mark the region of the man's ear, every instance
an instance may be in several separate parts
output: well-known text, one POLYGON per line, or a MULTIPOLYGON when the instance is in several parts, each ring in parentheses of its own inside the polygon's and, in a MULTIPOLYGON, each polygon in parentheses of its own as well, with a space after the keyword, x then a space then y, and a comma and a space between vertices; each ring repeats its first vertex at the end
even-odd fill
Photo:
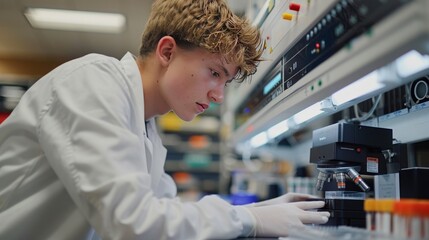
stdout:
POLYGON ((177 46, 175 41, 173 37, 169 36, 163 36, 158 42, 156 53, 157 57, 160 61, 163 66, 167 66, 170 62, 172 58, 172 56, 177 46))

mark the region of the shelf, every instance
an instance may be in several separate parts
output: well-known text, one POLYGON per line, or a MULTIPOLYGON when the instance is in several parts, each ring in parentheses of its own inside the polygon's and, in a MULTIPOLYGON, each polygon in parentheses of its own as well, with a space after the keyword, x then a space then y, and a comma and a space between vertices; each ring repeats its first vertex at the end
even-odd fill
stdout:
POLYGON ((191 173, 196 173, 194 172, 201 173, 211 173, 218 174, 219 172, 219 166, 220 166, 218 161, 209 163, 207 166, 197 167, 192 167, 187 165, 185 161, 179 160, 174 160, 170 159, 166 161, 165 166, 164 168, 166 172, 174 172, 183 171, 191 173))
POLYGON ((199 153, 216 154, 220 154, 219 151, 219 143, 215 142, 211 142, 209 146, 200 148, 194 148, 186 141, 172 141, 165 139, 163 139, 164 146, 170 151, 185 153, 192 152, 199 153))
MULTIPOLYGON (((167 157, 164 170, 174 178, 174 176, 180 176, 181 172, 191 175, 195 182, 198 191, 205 193, 217 193, 219 190, 220 149, 219 138, 219 131, 221 123, 219 110, 218 106, 211 106, 208 111, 196 117, 190 122, 186 122, 177 117, 173 112, 171 112, 158 118, 158 122, 160 129, 160 136, 164 145, 167 149, 167 157)), ((179 188, 181 187, 179 179, 177 183, 179 188)), ((186 188, 186 185, 182 187, 186 188)))

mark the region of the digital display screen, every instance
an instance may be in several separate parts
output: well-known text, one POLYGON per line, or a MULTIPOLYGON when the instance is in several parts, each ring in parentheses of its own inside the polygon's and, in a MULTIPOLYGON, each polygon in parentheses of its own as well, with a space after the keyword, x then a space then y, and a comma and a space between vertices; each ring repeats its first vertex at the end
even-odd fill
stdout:
POLYGON ((263 95, 267 95, 267 93, 268 93, 281 82, 282 78, 281 77, 281 72, 278 73, 278 74, 265 85, 263 91, 263 95))

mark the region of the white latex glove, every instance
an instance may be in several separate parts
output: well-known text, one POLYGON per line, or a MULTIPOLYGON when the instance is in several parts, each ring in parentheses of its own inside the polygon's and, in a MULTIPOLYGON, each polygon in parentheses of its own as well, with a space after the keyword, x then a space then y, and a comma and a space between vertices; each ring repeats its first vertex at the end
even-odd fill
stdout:
POLYGON ((277 204, 294 202, 303 201, 310 198, 318 198, 317 196, 309 195, 310 194, 292 193, 288 193, 286 194, 285 194, 275 198, 263 201, 251 204, 249 204, 249 206, 253 206, 255 207, 272 205, 277 204))
POLYGON ((325 203, 322 201, 309 201, 307 202, 300 202, 279 204, 255 207, 249 207, 247 208, 256 219, 256 225, 253 229, 252 235, 256 237, 281 237, 288 236, 288 230, 293 227, 301 226, 304 224, 323 224, 327 222, 330 215, 329 212, 324 212, 308 211, 323 207, 325 203))

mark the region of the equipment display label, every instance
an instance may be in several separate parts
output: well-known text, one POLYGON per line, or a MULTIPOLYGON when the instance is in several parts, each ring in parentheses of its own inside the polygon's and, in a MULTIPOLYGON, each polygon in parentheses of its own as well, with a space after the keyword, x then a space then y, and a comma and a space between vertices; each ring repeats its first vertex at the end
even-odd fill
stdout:
POLYGON ((367 157, 367 172, 376 173, 380 172, 379 171, 378 168, 379 170, 379 162, 378 158, 371 157, 367 157))

